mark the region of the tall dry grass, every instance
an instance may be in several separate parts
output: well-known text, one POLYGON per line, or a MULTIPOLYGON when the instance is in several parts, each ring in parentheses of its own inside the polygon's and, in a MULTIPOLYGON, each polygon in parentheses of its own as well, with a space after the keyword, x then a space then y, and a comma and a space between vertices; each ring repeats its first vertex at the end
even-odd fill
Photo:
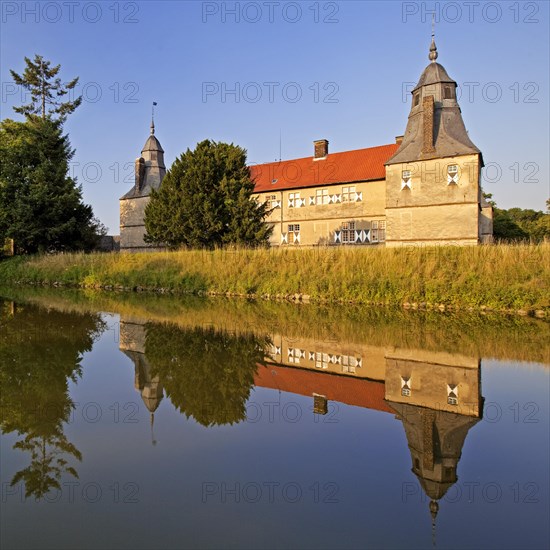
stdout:
POLYGON ((161 288, 177 292, 200 292, 265 295, 269 296, 302 294, 314 301, 369 303, 400 305, 407 302, 450 305, 456 307, 474 307, 485 306, 497 309, 550 309, 550 243, 536 244, 506 244, 472 247, 414 247, 384 248, 336 247, 308 249, 244 249, 190 250, 129 254, 62 254, 9 259, 0 262, 0 284, 22 283, 62 284, 95 288, 105 286, 151 289, 161 288))

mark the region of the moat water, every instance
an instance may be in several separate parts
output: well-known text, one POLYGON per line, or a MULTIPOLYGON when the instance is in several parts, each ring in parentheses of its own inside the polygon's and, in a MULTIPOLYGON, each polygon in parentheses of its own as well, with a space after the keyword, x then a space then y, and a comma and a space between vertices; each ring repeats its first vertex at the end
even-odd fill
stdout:
POLYGON ((327 307, 145 295, 42 290, 0 289, 1 536, 1 549, 20 548, 159 549, 178 548, 548 548, 550 544, 550 413, 550 324, 527 318, 327 307))

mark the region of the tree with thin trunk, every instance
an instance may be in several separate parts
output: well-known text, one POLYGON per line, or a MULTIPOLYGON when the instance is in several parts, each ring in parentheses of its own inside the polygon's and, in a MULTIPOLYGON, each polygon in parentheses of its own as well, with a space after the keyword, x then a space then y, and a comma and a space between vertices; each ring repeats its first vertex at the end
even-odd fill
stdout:
POLYGON ((31 115, 40 115, 43 120, 48 116, 53 117, 57 115, 62 122, 67 116, 75 111, 82 101, 82 96, 63 102, 62 98, 74 90, 80 78, 77 77, 67 83, 62 83, 61 79, 57 76, 60 70, 60 64, 51 68, 51 62, 46 60, 41 55, 35 55, 34 60, 25 57, 26 66, 22 76, 10 69, 10 71, 15 83, 28 90, 31 95, 31 103, 14 108, 15 111, 26 116, 31 115))
POLYGON ((16 253, 52 252, 69 250, 92 249, 107 229, 94 217, 92 207, 83 203, 81 187, 69 173, 70 164, 75 152, 71 147, 68 135, 63 135, 63 126, 67 116, 75 111, 81 102, 81 97, 63 102, 64 97, 78 84, 78 77, 63 85, 58 75, 61 65, 53 66, 41 56, 36 55, 33 61, 25 57, 26 67, 22 76, 11 70, 15 82, 30 91, 32 102, 13 109, 26 117, 23 123, 6 118, 0 122, 0 246, 7 239, 14 243, 16 253))

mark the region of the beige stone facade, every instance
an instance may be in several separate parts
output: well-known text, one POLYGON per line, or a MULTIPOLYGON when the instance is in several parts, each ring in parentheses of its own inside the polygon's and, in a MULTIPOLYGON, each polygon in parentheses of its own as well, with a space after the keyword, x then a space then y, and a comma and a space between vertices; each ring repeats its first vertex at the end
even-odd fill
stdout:
POLYGON ((426 244, 478 244, 482 233, 480 218, 481 214, 479 177, 480 169, 480 155, 461 156, 399 164, 388 165, 386 169, 386 198, 387 244, 391 246, 412 242, 426 244), (407 185, 403 185, 403 173, 411 173, 407 185), (453 182, 449 183, 449 172, 452 168, 453 182))
POLYGON ((372 182, 359 182, 351 184, 336 184, 292 190, 258 193, 258 200, 269 203, 272 209, 267 221, 274 226, 270 242, 271 246, 288 245, 315 245, 383 243, 385 239, 385 180, 379 180, 372 182))
POLYGON ((437 51, 432 41, 429 63, 412 93, 412 104, 405 134, 397 138, 395 144, 354 151, 330 154, 327 140, 315 140, 313 157, 251 167, 255 180, 258 200, 269 204, 272 210, 267 221, 273 226, 271 246, 370 245, 404 246, 469 245, 492 242, 492 207, 484 200, 481 185, 482 154, 468 136, 456 98, 456 84, 436 61, 437 51))

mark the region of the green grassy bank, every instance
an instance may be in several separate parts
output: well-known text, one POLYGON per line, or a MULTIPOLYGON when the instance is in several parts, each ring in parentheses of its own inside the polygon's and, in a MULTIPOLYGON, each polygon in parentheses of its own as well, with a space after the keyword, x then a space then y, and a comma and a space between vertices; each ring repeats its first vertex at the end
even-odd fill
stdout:
POLYGON ((540 311, 550 314, 550 243, 536 245, 521 244, 472 247, 343 248, 295 249, 185 251, 132 254, 68 254, 10 258, 0 262, 0 284, 41 284, 126 290, 159 290, 183 293, 250 295, 273 298, 301 295, 303 300, 320 302, 398 305, 407 307, 484 308, 507 311, 540 311))

